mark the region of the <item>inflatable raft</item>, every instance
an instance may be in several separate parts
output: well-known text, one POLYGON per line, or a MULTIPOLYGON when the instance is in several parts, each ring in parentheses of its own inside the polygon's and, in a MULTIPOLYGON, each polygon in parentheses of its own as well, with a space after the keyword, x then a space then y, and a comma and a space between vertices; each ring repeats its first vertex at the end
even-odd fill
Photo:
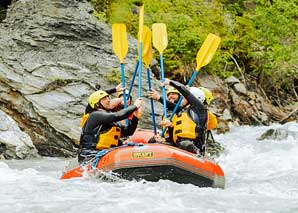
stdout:
POLYGON ((147 131, 140 131, 130 138, 134 143, 108 150, 104 155, 97 156, 93 159, 83 166, 78 166, 65 172, 60 179, 65 179, 82 177, 86 172, 91 173, 99 170, 105 172, 111 172, 118 174, 121 178, 129 180, 138 180, 143 179, 149 181, 158 181, 161 179, 165 179, 184 184, 193 184, 200 187, 211 187, 224 188, 225 182, 224 174, 220 166, 209 160, 172 146, 157 143, 147 144, 148 135, 152 134, 147 131))

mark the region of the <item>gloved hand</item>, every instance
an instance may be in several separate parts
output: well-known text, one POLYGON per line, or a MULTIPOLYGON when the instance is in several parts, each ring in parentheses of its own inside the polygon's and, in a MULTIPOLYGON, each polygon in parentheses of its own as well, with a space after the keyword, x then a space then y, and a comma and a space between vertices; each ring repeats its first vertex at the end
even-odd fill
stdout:
POLYGON ((158 101, 160 98, 161 97, 157 91, 153 89, 151 89, 151 92, 149 89, 148 94, 149 98, 153 98, 151 99, 156 100, 158 101))
POLYGON ((133 115, 139 119, 141 118, 143 112, 142 107, 142 106, 138 108, 138 109, 134 111, 133 115))
POLYGON ((173 126, 172 122, 168 119, 165 119, 161 121, 161 125, 163 128, 166 127, 172 127, 173 126))

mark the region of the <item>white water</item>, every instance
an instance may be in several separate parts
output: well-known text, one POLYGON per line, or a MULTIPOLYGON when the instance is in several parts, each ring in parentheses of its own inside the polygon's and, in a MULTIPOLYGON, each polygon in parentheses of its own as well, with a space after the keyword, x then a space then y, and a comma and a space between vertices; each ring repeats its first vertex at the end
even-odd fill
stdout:
MULTIPOLYGON (((262 141, 255 140, 266 130, 278 125, 269 127, 242 127, 232 128, 230 133, 223 135, 215 135, 216 140, 225 145, 225 151, 217 161, 225 172, 226 182, 226 189, 200 188, 189 184, 183 185, 168 181, 161 181, 156 183, 146 182, 135 182, 123 181, 114 183, 91 179, 59 180, 61 172, 68 161, 64 159, 52 158, 44 158, 40 160, 12 161, 0 161, 0 212, 34 212, 38 213, 51 212, 89 212, 165 212, 230 212, 298 212, 298 143, 297 138, 290 137, 281 141, 268 140, 262 141)), ((294 124, 291 128, 298 129, 298 125, 294 124)))

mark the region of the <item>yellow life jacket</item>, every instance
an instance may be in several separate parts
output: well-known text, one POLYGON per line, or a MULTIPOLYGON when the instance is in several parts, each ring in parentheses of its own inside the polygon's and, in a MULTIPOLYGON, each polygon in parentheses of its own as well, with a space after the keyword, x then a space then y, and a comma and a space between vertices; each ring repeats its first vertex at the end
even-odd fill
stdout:
POLYGON ((80 123, 80 127, 82 127, 82 129, 87 120, 90 114, 89 113, 85 114, 87 113, 84 113, 81 119, 80 123))
POLYGON ((196 124, 187 114, 187 112, 183 112, 179 115, 175 114, 172 121, 173 125, 173 140, 176 144, 178 137, 181 138, 195 139, 196 137, 196 124))
POLYGON ((115 126, 114 125, 111 129, 104 133, 101 133, 99 136, 99 137, 98 141, 96 145, 96 149, 102 150, 100 149, 105 149, 109 148, 113 146, 117 146, 120 138, 121 133, 121 129, 119 127, 115 126))
POLYGON ((211 130, 215 128, 216 128, 218 121, 217 123, 217 119, 216 117, 212 112, 208 111, 208 117, 207 126, 207 130, 211 130))

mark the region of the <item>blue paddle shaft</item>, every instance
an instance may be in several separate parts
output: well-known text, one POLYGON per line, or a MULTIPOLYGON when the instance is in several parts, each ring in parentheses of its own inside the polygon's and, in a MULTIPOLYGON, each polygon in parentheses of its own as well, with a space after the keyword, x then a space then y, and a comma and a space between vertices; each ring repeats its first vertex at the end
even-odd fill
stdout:
MULTIPOLYGON (((157 134, 156 125, 155 118, 154 105, 153 100, 154 99, 150 98, 151 111, 152 115, 152 120, 154 129, 154 133, 155 135, 157 134)), ((151 90, 152 86, 151 88, 151 84, 150 73, 149 68, 147 68, 147 73, 148 85, 148 89, 151 90)))
MULTIPOLYGON (((164 115, 166 118, 167 114, 166 99, 166 92, 164 84, 162 87, 163 104, 164 115)), ((161 55, 160 53, 160 58, 161 74, 161 78, 163 84, 165 80, 164 75, 163 57, 162 53, 161 55)))
MULTIPOLYGON (((122 62, 120 65, 121 71, 122 87, 124 88, 125 86, 125 78, 124 69, 124 65, 122 62)), ((126 91, 124 90, 123 92, 124 108, 125 110, 127 107, 127 102, 126 104, 127 100, 126 95, 126 91)), ((126 125, 128 125, 128 117, 126 120, 126 125)))
POLYGON ((137 61, 135 69, 131 80, 129 91, 127 97, 130 97, 131 95, 132 90, 134 83, 137 71, 138 71, 139 61, 137 61))

